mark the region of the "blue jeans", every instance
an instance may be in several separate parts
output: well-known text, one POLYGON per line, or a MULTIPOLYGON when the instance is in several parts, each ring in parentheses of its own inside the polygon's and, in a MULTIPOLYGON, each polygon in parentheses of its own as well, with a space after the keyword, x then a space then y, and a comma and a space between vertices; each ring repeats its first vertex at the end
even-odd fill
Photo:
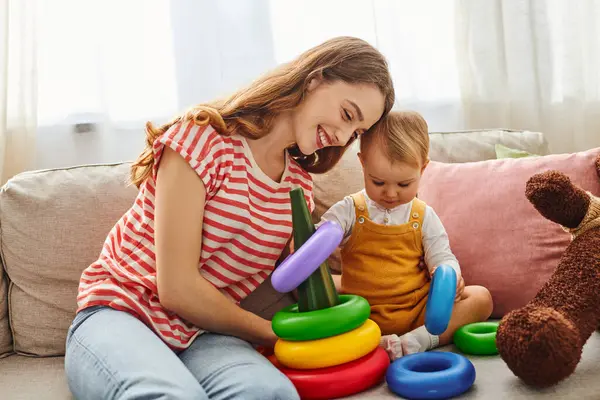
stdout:
POLYGON ((201 334, 189 348, 179 354, 170 349, 161 339, 144 324, 132 315, 106 307, 92 307, 77 314, 69 330, 66 346, 65 368, 70 389, 77 399, 192 399, 196 400, 211 399, 299 399, 296 389, 289 380, 248 343, 238 338, 210 333, 201 334))

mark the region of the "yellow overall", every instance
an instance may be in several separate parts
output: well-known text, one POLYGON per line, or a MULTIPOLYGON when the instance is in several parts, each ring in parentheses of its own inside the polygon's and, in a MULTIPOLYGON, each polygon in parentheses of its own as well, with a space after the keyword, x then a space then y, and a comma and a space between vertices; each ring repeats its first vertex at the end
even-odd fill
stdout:
POLYGON ((341 251, 342 269, 342 292, 364 296, 371 306, 371 317, 380 327, 383 334, 403 334, 424 324, 425 308, 430 285, 428 270, 419 268, 419 261, 423 254, 422 237, 422 225, 425 209, 425 203, 418 199, 414 199, 408 223, 391 226, 377 224, 370 220, 365 198, 362 192, 352 195, 355 207, 356 219, 350 238, 341 251))

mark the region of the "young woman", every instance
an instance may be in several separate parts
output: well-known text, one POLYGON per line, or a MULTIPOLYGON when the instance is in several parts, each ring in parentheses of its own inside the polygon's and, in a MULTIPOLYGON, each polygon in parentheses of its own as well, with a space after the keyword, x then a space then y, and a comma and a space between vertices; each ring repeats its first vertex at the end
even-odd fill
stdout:
POLYGON ((250 343, 272 346, 277 339, 269 322, 236 305, 270 275, 292 232, 289 190, 301 186, 312 209, 312 183, 309 173, 323 173, 335 165, 348 145, 389 112, 395 99, 386 59, 375 49, 359 38, 339 37, 316 46, 289 63, 282 65, 225 100, 199 105, 163 126, 146 125, 147 147, 132 167, 132 180, 140 189, 135 202, 109 233, 99 257, 81 276, 78 298, 78 311, 68 334, 65 366, 71 392, 79 399, 294 399, 299 398, 291 382, 254 349, 250 343))

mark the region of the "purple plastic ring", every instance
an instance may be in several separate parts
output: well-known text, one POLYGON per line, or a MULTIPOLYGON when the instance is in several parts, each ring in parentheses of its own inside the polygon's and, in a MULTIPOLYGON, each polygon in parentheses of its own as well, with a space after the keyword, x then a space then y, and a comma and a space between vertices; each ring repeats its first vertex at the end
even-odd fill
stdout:
POLYGON ((275 270, 272 275, 271 282, 274 289, 281 293, 286 293, 295 289, 313 273, 333 252, 339 245, 343 238, 343 230, 338 224, 331 221, 327 221, 320 225, 317 229, 299 249, 287 257, 275 270))

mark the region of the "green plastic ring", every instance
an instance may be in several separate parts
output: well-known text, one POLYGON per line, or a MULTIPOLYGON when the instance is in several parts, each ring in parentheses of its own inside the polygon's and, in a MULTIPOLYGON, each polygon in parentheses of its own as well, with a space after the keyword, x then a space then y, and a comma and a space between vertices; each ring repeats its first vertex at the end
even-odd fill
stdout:
POLYGON ((298 305, 296 304, 286 307, 275 314, 272 321, 272 327, 275 333, 279 338, 290 341, 300 341, 321 339, 342 334, 357 328, 363 324, 370 316, 370 306, 368 302, 365 298, 355 295, 339 295, 339 303, 335 306, 318 310, 303 312, 298 312, 298 305))
POLYGON ((498 328, 499 322, 488 322, 490 321, 467 324, 458 329, 453 336, 454 344, 464 353, 474 355, 490 355, 499 354, 496 345, 496 333, 498 328))

